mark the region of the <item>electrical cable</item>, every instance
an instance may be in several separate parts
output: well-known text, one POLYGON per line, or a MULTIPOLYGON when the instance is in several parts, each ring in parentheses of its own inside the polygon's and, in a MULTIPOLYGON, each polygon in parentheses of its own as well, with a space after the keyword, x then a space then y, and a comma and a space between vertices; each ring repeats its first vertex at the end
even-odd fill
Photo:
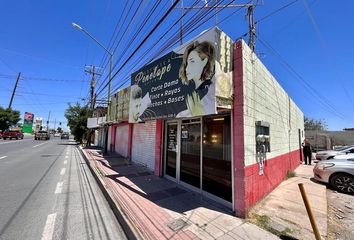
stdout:
MULTIPOLYGON (((159 21, 148 34, 138 46, 128 58, 121 66, 113 75, 111 79, 113 79, 121 70, 125 65, 134 55, 141 47, 152 34, 157 28, 167 17, 175 7, 178 3, 181 0, 176 0, 174 3, 164 15, 159 21)), ((109 81, 103 88, 103 89, 107 87, 108 87, 109 81)), ((96 94, 98 94, 103 91, 101 90, 96 94)))
POLYGON ((314 88, 292 67, 289 63, 285 61, 277 51, 268 43, 267 42, 256 35, 256 36, 262 45, 277 57, 280 61, 292 75, 302 83, 305 87, 307 89, 315 95, 317 100, 321 103, 325 110, 332 111, 330 112, 334 114, 338 117, 344 120, 347 120, 343 114, 339 112, 336 108, 331 105, 329 100, 325 98, 314 88))
MULTIPOLYGON (((319 27, 313 15, 309 6, 308 5, 306 0, 304 0, 304 3, 306 11, 308 15, 311 20, 312 26, 320 42, 320 45, 323 51, 327 61, 330 66, 333 66, 335 62, 331 57, 328 49, 324 39, 322 35, 319 27)), ((340 83, 340 85, 346 96, 349 100, 352 106, 353 108, 354 106, 354 102, 352 98, 344 84, 342 79, 337 71, 335 71, 336 76, 340 83)))
MULTIPOLYGON (((216 12, 210 16, 210 17, 200 24, 187 34, 185 31, 186 36, 195 30, 200 26, 224 9, 229 6, 232 2, 231 0, 227 5, 222 8, 221 8, 216 12)), ((200 21, 200 16, 198 16, 193 20, 189 22, 191 23, 187 26, 195 26, 196 24, 196 22, 200 21)), ((116 90, 117 90, 123 86, 128 80, 129 82, 129 77, 127 78, 126 76, 126 80, 121 83, 121 84, 117 86, 113 92, 116 90)), ((152 48, 156 45, 156 43, 161 41, 161 39, 167 34, 165 33, 164 35, 160 37, 161 38, 157 40, 153 47, 149 47, 152 48)), ((208 13, 212 12, 212 8, 208 8, 208 13)), ((176 42, 178 42, 179 34, 179 32, 177 32, 177 38, 176 42)), ((169 47, 165 45, 161 48, 169 48, 169 47)), ((161 54, 161 51, 159 50, 157 51, 155 51, 159 54, 161 54)), ((179 22, 179 21, 180 20, 176 21, 174 25, 179 22)), ((186 28, 186 27, 183 29, 190 29, 190 27, 186 28)), ((199 9, 200 10, 204 9, 203 8, 203 7, 199 9)), ((238 9, 239 12, 242 9, 238 9)), ((156 55, 152 58, 154 59, 156 56, 156 55)), ((141 56, 139 59, 141 60, 141 56)), ((144 56, 146 53, 145 51, 144 56)), ((219 2, 218 2, 219 4, 221 3, 219 2)), ((184 16, 183 14, 182 18, 184 16)), ((172 29, 172 27, 169 28, 172 29)), ((170 45, 172 44, 167 44, 170 45)), ((204 16, 206 16, 205 14, 204 16)), ((174 42, 173 44, 175 44, 174 42)))
MULTIPOLYGON (((122 58, 124 54, 126 54, 128 49, 131 48, 132 44, 132 43, 136 38, 137 34, 139 34, 142 27, 143 28, 145 26, 147 19, 146 21, 146 16, 145 19, 141 25, 140 25, 139 29, 135 32, 134 36, 131 37, 130 42, 126 44, 126 48, 123 50, 122 50, 120 55, 116 57, 118 58, 116 59, 120 59, 122 58)), ((132 18, 118 42, 116 45, 116 46, 113 51, 114 54, 116 54, 116 51, 120 45, 126 34, 126 30, 129 29, 130 25, 132 24, 134 19, 135 18, 132 18)), ((156 1, 152 8, 148 14, 148 17, 152 15, 152 14, 156 9, 158 5, 159 1, 156 1)), ((99 87, 97 88, 99 89, 101 88, 105 81, 102 81, 99 87)), ((138 11, 138 9, 136 9, 136 12, 134 13, 134 17, 137 15, 135 13, 138 11)), ((116 63, 111 70, 113 71, 116 65, 116 63)), ((106 68, 108 64, 107 62, 107 65, 104 67, 106 68)), ((105 80, 107 79, 106 77, 105 80)), ((140 5, 139 6, 140 8, 140 5)))
POLYGON ((277 13, 294 4, 295 3, 299 1, 297 0, 295 0, 285 5, 274 11, 259 19, 255 21, 254 25, 255 23, 255 25, 264 20, 277 13))

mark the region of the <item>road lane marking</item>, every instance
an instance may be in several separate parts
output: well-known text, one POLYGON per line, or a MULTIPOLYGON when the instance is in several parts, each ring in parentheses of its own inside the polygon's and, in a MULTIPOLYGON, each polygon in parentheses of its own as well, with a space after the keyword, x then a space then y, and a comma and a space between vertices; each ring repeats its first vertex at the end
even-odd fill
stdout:
POLYGON ((69 156, 65 156, 65 158, 69 158, 69 156))
POLYGON ((37 147, 48 143, 49 142, 46 142, 39 144, 32 147, 32 148, 36 148, 37 147))
POLYGON ((42 235, 42 240, 51 240, 53 237, 55 223, 56 217, 57 214, 55 213, 48 215, 47 218, 44 229, 42 235))
POLYGON ((55 194, 58 194, 62 192, 63 182, 58 182, 55 190, 55 194))
POLYGON ((3 159, 7 157, 8 156, 4 156, 0 157, 0 159, 3 159))
POLYGON ((18 143, 19 142, 33 140, 31 139, 23 139, 25 140, 14 141, 10 140, 7 142, 1 142, 0 145, 4 144, 13 143, 18 143))
POLYGON ((62 168, 61 173, 60 171, 60 175, 64 175, 66 170, 66 168, 62 168))
POLYGON ((67 160, 66 161, 65 159, 64 164, 67 164, 67 160))

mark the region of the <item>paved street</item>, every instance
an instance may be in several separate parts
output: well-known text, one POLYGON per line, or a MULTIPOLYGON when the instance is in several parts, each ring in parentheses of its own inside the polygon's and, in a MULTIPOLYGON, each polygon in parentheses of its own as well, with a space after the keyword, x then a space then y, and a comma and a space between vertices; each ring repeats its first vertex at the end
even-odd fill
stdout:
POLYGON ((0 240, 26 239, 126 239, 123 231, 117 221, 79 152, 73 142, 52 137, 50 141, 34 141, 33 137, 27 136, 22 140, 0 140, 0 240))

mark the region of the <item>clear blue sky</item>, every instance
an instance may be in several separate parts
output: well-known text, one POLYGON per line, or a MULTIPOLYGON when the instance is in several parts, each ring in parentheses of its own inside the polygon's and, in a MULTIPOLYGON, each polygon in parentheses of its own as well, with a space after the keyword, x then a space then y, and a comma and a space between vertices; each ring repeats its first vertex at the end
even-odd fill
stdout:
MULTIPOLYGON (((108 46, 113 33, 127 1, 100 0, 74 1, 65 0, 57 1, 2 1, 0 20, 1 24, 0 41, 0 106, 7 108, 18 71, 22 75, 12 107, 21 111, 22 119, 25 111, 34 113, 36 117, 42 117, 46 120, 51 110, 51 128, 55 122, 65 122, 64 113, 68 102, 88 103, 79 99, 88 98, 90 76, 84 73, 84 64, 101 66, 105 52, 85 35, 72 27, 70 22, 77 22, 99 40, 103 45, 108 46)), ((299 0, 290 6, 259 22, 257 26, 256 52, 264 63, 305 114, 308 117, 325 120, 330 130, 340 130, 347 127, 354 127, 354 86, 351 82, 354 63, 352 42, 354 37, 354 29, 350 25, 354 20, 352 12, 354 1, 345 1, 339 6, 332 1, 299 0), (279 55, 274 54, 274 49, 279 55)), ((162 1, 148 23, 140 32, 133 43, 129 41, 148 12, 156 1, 144 1, 133 18, 133 11, 140 1, 136 1, 132 6, 131 14, 118 26, 116 34, 120 30, 116 43, 132 18, 133 20, 116 51, 114 62, 118 62, 114 70, 115 73, 125 60, 173 2, 169 0, 162 1)), ((174 10, 167 19, 148 40, 113 80, 113 91, 129 78, 130 73, 145 64, 147 60, 156 55, 163 43, 162 39, 153 47, 158 38, 167 31, 181 14, 181 10, 174 10), (146 50, 148 54, 145 58, 141 56, 146 50)), ((246 9, 241 9, 236 14, 217 25, 234 40, 244 34, 247 30, 246 9)), ((255 8, 255 21, 259 20, 294 0, 275 1, 263 0, 264 4, 255 8)), ((229 9, 221 12, 184 38, 188 41, 204 29, 214 26, 216 21, 221 21, 236 9, 229 9)), ((101 89, 109 68, 105 68, 97 84, 97 89, 101 89)), ((184 24, 199 11, 193 10, 185 17, 184 24)), ((99 95, 102 100, 107 93, 106 87, 99 95)), ((185 6, 190 5, 192 0, 183 0, 185 6)), ((246 3, 250 1, 235 1, 239 3, 246 3)))

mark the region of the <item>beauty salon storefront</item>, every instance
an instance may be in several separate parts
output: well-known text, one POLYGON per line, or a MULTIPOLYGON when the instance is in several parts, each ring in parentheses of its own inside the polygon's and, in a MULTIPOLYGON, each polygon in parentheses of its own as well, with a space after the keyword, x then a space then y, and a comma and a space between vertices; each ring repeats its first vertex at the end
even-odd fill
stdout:
POLYGON ((221 114, 201 117, 176 120, 169 120, 165 121, 164 131, 163 170, 164 176, 178 183, 194 190, 231 207, 232 197, 232 180, 231 171, 232 167, 231 154, 231 118, 230 113, 221 114))
POLYGON ((138 124, 145 123, 158 119, 162 120, 160 165, 161 175, 186 187, 203 194, 232 208, 232 182, 231 139, 232 71, 232 40, 216 27, 202 33, 198 37, 174 50, 157 60, 147 65, 132 75, 129 122, 138 124))
POLYGON ((131 75, 131 82, 129 103, 125 102, 124 109, 129 106, 128 126, 117 125, 117 129, 121 127, 125 137, 116 137, 115 150, 119 144, 128 145, 124 150, 133 162, 146 166, 157 175, 168 179, 218 202, 234 210, 237 216, 245 217, 251 207, 280 184, 289 171, 295 169, 299 164, 301 152, 301 133, 304 128, 304 115, 294 102, 243 40, 234 42, 216 27, 204 32, 191 41, 168 53, 164 56, 146 65, 131 75))

